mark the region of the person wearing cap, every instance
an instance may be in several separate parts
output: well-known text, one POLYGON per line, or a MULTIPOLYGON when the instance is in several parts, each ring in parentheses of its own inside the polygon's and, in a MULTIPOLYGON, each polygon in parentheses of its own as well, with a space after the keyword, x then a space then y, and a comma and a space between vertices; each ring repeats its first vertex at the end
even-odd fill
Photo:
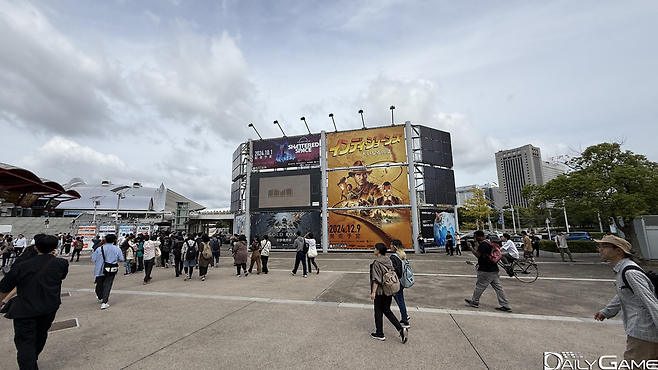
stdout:
POLYGON ((626 348, 624 359, 628 361, 635 360, 658 360, 658 299, 655 294, 654 286, 646 275, 631 258, 631 243, 621 238, 607 234, 600 240, 596 240, 601 257, 611 262, 614 266, 613 270, 616 275, 616 294, 609 304, 594 315, 595 320, 601 321, 615 316, 621 311, 624 328, 627 335, 626 348))

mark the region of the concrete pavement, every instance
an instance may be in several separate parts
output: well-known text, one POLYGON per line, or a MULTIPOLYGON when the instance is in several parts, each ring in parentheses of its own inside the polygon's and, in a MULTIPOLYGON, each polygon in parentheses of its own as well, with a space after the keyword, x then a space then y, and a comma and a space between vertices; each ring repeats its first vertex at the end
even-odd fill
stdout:
MULTIPOLYGON (((475 285, 475 269, 464 262, 474 256, 449 257, 442 253, 408 256, 416 276, 416 284, 405 292, 411 326, 408 344, 402 345, 392 325, 384 319, 385 342, 373 340, 368 335, 374 331, 373 308, 369 298, 368 267, 374 257, 368 253, 340 253, 320 254, 316 259, 322 273, 303 278, 300 270, 295 278, 290 274, 294 261, 294 254, 275 251, 270 258, 270 273, 237 278, 230 257, 221 257, 220 268, 210 269, 206 281, 175 279, 173 269, 154 268, 152 283, 142 286, 143 274, 116 277, 109 303, 111 308, 101 311, 94 295, 93 264, 85 257, 72 265, 62 288, 71 295, 63 298, 56 320, 78 319, 79 327, 51 332, 39 362, 40 369, 244 369, 248 368, 301 369, 378 369, 402 366, 412 369, 542 369, 544 352, 573 352, 590 361, 605 355, 621 356, 625 347, 625 335, 620 321, 593 322, 592 315, 614 296, 612 267, 596 258, 590 258, 571 264, 539 259, 540 279, 528 285, 506 277, 501 279, 514 314, 503 313, 493 310, 498 305, 492 288, 486 290, 477 309, 465 306, 463 298, 470 298, 475 285)), ((0 320, 0 369, 16 369, 12 320, 0 320)))

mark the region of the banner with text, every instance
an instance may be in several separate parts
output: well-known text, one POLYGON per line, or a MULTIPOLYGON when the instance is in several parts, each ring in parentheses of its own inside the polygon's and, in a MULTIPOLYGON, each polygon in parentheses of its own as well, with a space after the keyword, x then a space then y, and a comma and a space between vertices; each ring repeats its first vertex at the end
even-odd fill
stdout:
POLYGON ((295 212, 259 213, 251 214, 251 227, 252 237, 257 235, 260 239, 264 235, 268 235, 268 237, 273 249, 291 249, 296 238, 296 232, 300 230, 302 237, 310 232, 319 246, 321 239, 321 223, 320 212, 314 211, 299 211, 295 212))
POLYGON ((404 126, 390 126, 387 127, 327 134, 327 160, 328 168, 333 168, 363 166, 390 163, 406 163, 406 150, 404 134, 404 126))
POLYGON ((329 211, 329 249, 372 249, 375 243, 382 242, 389 246, 392 239, 400 239, 405 249, 413 248, 410 208, 394 208, 395 209, 337 210, 329 211))
POLYGON ((281 168, 302 166, 302 167, 319 165, 320 151, 320 134, 311 134, 302 136, 288 137, 255 141, 253 143, 253 153, 252 157, 254 170, 270 168, 281 168))

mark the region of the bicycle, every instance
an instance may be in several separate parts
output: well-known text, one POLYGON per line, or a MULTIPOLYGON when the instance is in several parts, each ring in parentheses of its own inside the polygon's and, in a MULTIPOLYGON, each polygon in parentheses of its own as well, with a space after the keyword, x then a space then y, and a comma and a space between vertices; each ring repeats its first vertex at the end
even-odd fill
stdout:
POLYGON ((513 276, 518 280, 524 283, 531 283, 538 279, 538 269, 536 263, 526 259, 515 259, 510 265, 506 265, 502 259, 498 261, 498 265, 505 271, 507 272, 510 277, 513 276))

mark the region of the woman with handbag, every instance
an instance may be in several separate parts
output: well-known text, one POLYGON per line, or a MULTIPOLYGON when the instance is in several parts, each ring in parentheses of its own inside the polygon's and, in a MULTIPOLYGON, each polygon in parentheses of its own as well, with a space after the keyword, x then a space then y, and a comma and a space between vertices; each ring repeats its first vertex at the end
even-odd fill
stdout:
POLYGON ((257 274, 260 274, 262 271, 261 261, 260 246, 260 242, 257 236, 254 236, 252 243, 249 250, 250 250, 251 254, 251 263, 248 272, 251 273, 255 262, 257 265, 257 274))
POLYGON ((212 250, 209 241, 211 240, 207 234, 203 234, 199 249, 198 256, 199 270, 199 274, 201 278, 201 281, 205 281, 205 279, 208 269, 208 267, 212 261, 212 250))
POLYGON ((308 250, 307 255, 309 274, 312 270, 313 265, 317 270, 316 274, 319 274, 320 270, 318 266, 315 261, 315 257, 317 256, 316 240, 313 238, 313 234, 309 232, 305 236, 305 241, 308 245, 308 250))

